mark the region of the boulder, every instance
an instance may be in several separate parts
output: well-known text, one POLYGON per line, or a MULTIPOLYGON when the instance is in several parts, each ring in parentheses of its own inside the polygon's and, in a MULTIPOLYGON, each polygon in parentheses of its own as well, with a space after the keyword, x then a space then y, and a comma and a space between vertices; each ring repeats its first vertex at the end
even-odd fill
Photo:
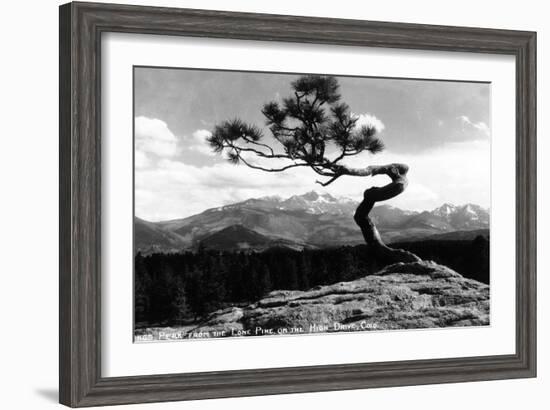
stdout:
POLYGON ((245 307, 234 307, 215 312, 205 321, 189 332, 208 332, 225 330, 227 335, 265 335, 287 333, 306 333, 367 330, 380 330, 489 325, 490 294, 488 285, 464 277, 449 268, 430 261, 391 264, 375 274, 351 281, 316 287, 306 291, 277 290, 270 293, 262 299, 245 307))

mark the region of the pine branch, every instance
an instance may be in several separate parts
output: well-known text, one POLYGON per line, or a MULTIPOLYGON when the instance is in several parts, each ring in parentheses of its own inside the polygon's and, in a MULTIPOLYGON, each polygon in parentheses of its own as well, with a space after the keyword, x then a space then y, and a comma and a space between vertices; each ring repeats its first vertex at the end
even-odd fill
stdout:
POLYGON ((267 172, 281 172, 292 168, 304 166, 309 166, 309 164, 305 163, 295 163, 279 168, 267 168, 255 165, 254 165, 250 163, 240 156, 239 157, 240 161, 241 161, 250 168, 255 169, 261 170, 267 172))
POLYGON ((320 184, 321 186, 325 187, 332 183, 333 182, 342 175, 336 175, 327 181, 326 182, 322 182, 318 180, 316 180, 316 183, 320 184))
POLYGON ((227 150, 228 159, 235 164, 242 162, 251 168, 269 172, 281 172, 291 168, 308 166, 317 174, 330 179, 323 181, 316 181, 323 186, 327 186, 343 175, 362 176, 371 175, 372 171, 368 167, 364 169, 351 168, 339 163, 344 158, 357 155, 366 150, 375 154, 384 148, 383 144, 376 136, 376 129, 371 126, 356 127, 358 117, 352 114, 347 103, 340 102, 339 86, 335 77, 315 75, 301 76, 292 83, 293 95, 284 99, 282 105, 276 101, 265 103, 261 111, 266 119, 266 123, 273 137, 281 146, 276 147, 263 141, 262 130, 254 125, 250 125, 239 119, 224 122, 216 127, 208 140, 214 152, 220 153, 227 150), (291 161, 289 165, 274 167, 258 165, 243 157, 244 152, 263 159, 283 159, 291 161), (324 156, 330 142, 338 147, 339 151, 332 160, 324 156))

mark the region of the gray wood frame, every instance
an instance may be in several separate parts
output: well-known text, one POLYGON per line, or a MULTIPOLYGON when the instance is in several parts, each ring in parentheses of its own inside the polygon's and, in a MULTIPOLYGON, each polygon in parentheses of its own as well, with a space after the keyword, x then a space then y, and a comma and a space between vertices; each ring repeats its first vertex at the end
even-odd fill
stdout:
POLYGON ((73 407, 289 393, 533 377, 536 373, 536 34, 532 32, 303 17, 88 3, 70 3, 60 7, 60 336, 60 402, 73 407), (516 148, 517 194, 516 235, 517 264, 516 269, 516 353, 509 355, 319 366, 106 378, 101 376, 100 312, 101 178, 100 87, 101 33, 119 32, 345 45, 505 54, 516 57, 516 105, 517 109, 516 148))

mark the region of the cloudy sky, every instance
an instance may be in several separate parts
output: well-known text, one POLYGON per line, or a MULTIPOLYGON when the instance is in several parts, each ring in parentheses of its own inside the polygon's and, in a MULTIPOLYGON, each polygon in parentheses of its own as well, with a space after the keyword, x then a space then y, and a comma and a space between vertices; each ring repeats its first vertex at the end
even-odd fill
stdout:
MULTIPOLYGON (((361 200, 363 189, 388 183, 387 177, 342 177, 326 188, 314 183, 318 176, 312 171, 301 167, 280 173, 268 173, 229 163, 209 148, 205 140, 217 123, 236 117, 264 127, 264 118, 260 111, 264 103, 291 95, 290 84, 298 75, 136 67, 134 71, 135 129, 135 216, 154 221, 181 218, 201 212, 206 209, 264 195, 278 195, 285 197, 314 190, 361 200)), ((480 83, 351 77, 338 77, 342 98, 363 121, 375 125, 386 147, 385 151, 376 155, 365 153, 349 159, 347 163, 356 167, 393 162, 403 162, 409 165, 409 186, 406 191, 387 203, 404 209, 419 210, 432 209, 446 202, 455 204, 474 203, 488 207, 490 202, 490 84, 480 83)), ((273 142, 266 129, 266 141, 273 142)))

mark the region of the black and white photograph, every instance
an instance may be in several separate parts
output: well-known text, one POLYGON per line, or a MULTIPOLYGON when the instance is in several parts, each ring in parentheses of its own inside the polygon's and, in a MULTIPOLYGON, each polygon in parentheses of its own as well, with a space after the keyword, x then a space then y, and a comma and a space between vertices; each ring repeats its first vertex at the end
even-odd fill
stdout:
POLYGON ((490 325, 490 123, 491 85, 487 83, 414 79, 354 77, 321 74, 245 72, 156 67, 134 67, 134 216, 134 341, 141 342, 248 336, 274 336, 342 332, 482 326, 490 325))

